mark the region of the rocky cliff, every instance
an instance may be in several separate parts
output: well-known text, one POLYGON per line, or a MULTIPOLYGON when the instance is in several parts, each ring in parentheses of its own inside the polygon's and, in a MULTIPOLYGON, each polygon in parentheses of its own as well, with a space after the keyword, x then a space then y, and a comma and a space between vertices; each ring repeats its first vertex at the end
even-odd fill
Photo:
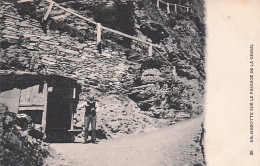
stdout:
POLYGON ((8 111, 8 108, 4 105, 0 103, 0 165, 9 166, 37 165, 43 165, 43 161, 49 154, 48 149, 48 145, 42 142, 42 137, 43 133, 34 126, 32 126, 32 121, 30 117, 23 114, 17 115, 8 111))
MULTIPOLYGON (((109 32, 102 32, 102 43, 98 48, 95 41, 96 27, 77 17, 56 7, 53 8, 46 23, 42 25, 41 21, 49 4, 44 1, 35 1, 29 2, 25 5, 9 0, 3 0, 1 4, 0 22, 1 40, 1 53, 0 66, 3 73, 19 70, 47 74, 56 74, 76 79, 82 86, 79 105, 85 100, 90 93, 95 93, 99 102, 98 123, 98 129, 105 131, 107 137, 115 137, 119 135, 145 131, 151 129, 173 124, 177 121, 199 115, 203 112, 203 100, 205 76, 204 67, 204 54, 205 39, 204 10, 202 1, 196 0, 177 3, 187 3, 193 8, 192 12, 183 11, 167 14, 163 7, 158 11, 155 1, 127 1, 113 0, 85 1, 81 0, 73 1, 56 1, 63 6, 95 21, 99 22, 103 25, 157 44, 162 45, 158 52, 154 51, 153 56, 148 58, 147 45, 124 38, 109 32)), ((83 110, 78 109, 74 119, 76 128, 82 128, 83 110)))

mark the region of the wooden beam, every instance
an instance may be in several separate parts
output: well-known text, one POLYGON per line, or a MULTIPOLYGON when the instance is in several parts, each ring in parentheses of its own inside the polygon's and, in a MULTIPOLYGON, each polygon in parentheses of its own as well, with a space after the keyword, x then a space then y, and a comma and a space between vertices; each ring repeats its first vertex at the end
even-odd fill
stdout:
MULTIPOLYGON (((59 8, 64 10, 65 11, 70 13, 86 21, 96 25, 97 23, 96 22, 92 20, 82 16, 70 10, 63 7, 56 3, 54 3, 55 6, 59 8)), ((51 1, 49 2, 54 2, 52 1, 51 1)))
POLYGON ((74 114, 73 105, 73 101, 71 101, 69 105, 70 105, 70 113, 71 119, 70 126, 70 130, 74 130, 74 120, 73 122, 74 114))
POLYGON ((170 11, 170 7, 168 2, 167 4, 167 12, 169 15, 170 11))
POLYGON ((161 3, 166 4, 167 4, 167 3, 161 0, 160 1, 161 3))
POLYGON ((149 45, 148 56, 152 56, 152 49, 153 49, 151 44, 149 45))
POLYGON ((55 2, 51 1, 46 13, 43 20, 45 20, 46 21, 50 13, 54 3, 55 2))
POLYGON ((161 57, 173 68, 175 68, 175 66, 174 66, 169 62, 165 56, 161 54, 161 53, 158 49, 154 48, 153 49, 157 52, 158 52, 161 57))
POLYGON ((44 103, 42 117, 42 123, 43 133, 45 133, 46 127, 47 110, 47 105, 48 91, 48 86, 47 82, 44 82, 43 94, 44 96, 44 103))
POLYGON ((19 106, 18 110, 21 111, 43 111, 44 110, 44 106, 19 106))
POLYGON ((101 24, 99 23, 98 22, 96 27, 97 29, 97 43, 98 45, 101 41, 101 24))
POLYGON ((76 88, 73 88, 73 99, 77 98, 76 97, 76 88))
POLYGON ((176 77, 177 76, 176 67, 174 66, 172 70, 173 76, 176 77))
POLYGON ((159 11, 160 9, 159 3, 160 5, 160 0, 157 0, 157 7, 159 11))
POLYGON ((134 40, 139 41, 146 44, 151 45, 154 47, 161 48, 159 45, 151 43, 136 37, 132 36, 129 35, 118 31, 112 29, 107 27, 102 26, 101 29, 103 29, 114 33, 120 35, 134 40))

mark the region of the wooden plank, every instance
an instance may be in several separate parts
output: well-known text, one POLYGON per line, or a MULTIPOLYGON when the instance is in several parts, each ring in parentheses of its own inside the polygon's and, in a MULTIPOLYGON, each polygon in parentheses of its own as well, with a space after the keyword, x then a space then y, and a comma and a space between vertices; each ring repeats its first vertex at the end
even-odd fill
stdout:
POLYGON ((36 85, 29 87, 21 90, 20 103, 19 105, 43 105, 43 100, 44 98, 43 93, 44 92, 40 91, 40 85, 36 85))
POLYGON ((19 106, 18 110, 21 111, 26 111, 24 110, 28 111, 26 110, 31 111, 43 111, 44 107, 45 106, 19 106))
POLYGON ((44 106, 44 104, 37 104, 39 105, 35 104, 30 104, 26 103, 28 104, 20 104, 19 107, 35 107, 33 106, 37 107, 40 106, 44 106))
POLYGON ((21 93, 20 89, 14 88, 14 89, 6 91, 0 93, 0 102, 4 104, 8 107, 8 111, 15 113, 18 113, 19 102, 20 98, 20 93, 21 93))
POLYGON ((42 122, 43 134, 45 132, 46 126, 47 111, 47 104, 48 90, 48 85, 45 81, 44 83, 43 93, 44 95, 44 103, 42 117, 42 122))

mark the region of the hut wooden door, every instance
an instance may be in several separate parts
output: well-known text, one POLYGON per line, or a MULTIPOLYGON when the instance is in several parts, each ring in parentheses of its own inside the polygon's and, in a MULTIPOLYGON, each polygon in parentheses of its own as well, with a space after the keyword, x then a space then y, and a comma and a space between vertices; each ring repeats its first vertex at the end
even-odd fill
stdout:
POLYGON ((32 117, 34 123, 45 125, 44 124, 42 124, 42 122, 44 110, 45 102, 44 91, 46 91, 46 86, 44 90, 44 84, 40 84, 32 86, 22 89, 21 90, 19 106, 19 113, 25 113, 32 117))

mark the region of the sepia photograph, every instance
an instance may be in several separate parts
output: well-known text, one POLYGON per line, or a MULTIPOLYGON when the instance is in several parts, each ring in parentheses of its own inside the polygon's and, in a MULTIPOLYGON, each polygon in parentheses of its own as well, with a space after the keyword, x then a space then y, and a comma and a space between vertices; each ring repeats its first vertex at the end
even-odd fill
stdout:
MULTIPOLYGON (((222 15, 231 23, 234 15, 223 13, 229 9, 221 6, 226 3, 204 0, 1 0, 0 5, 0 159, 0 165, 7 166, 191 166, 221 165, 226 166, 239 165, 226 162, 233 160, 228 155, 235 151, 222 150, 234 145, 226 140, 233 142, 239 147, 240 142, 230 141, 236 139, 248 142, 247 150, 237 150, 249 157, 260 156, 259 148, 253 148, 260 144, 259 125, 258 110, 259 90, 257 59, 258 47, 255 42, 243 44, 247 53, 243 65, 226 66, 232 57, 223 57, 222 53, 230 50, 219 46, 232 44, 236 39, 231 37, 231 42, 220 37, 232 35, 230 25, 217 24, 223 21, 222 15), (239 121, 239 110, 235 116, 230 107, 228 112, 224 112, 228 103, 219 102, 219 98, 229 102, 230 96, 227 89, 230 85, 235 88, 229 81, 235 80, 241 84, 241 91, 248 90, 246 108, 246 118, 239 121), (237 130, 232 123, 228 123, 227 118, 232 119, 240 124, 239 130, 247 139, 230 136, 225 129, 229 129, 230 133, 237 130), (232 79, 240 77, 234 73, 231 77, 224 77, 241 66, 241 77, 245 72, 245 79, 232 79), (249 130, 247 135, 243 132, 249 130)), ((246 158, 242 165, 255 165, 246 158)), ((237 51, 242 48, 241 44, 231 48, 237 51)), ((245 2, 244 9, 248 10, 249 2, 245 2)), ((252 20, 260 16, 259 11, 250 15, 258 14, 252 20)), ((243 102, 237 99, 238 107, 243 102)), ((249 5, 254 6, 259 3, 255 2, 249 5)), ((228 7, 234 4, 226 2, 228 7)), ((242 21, 248 21, 246 16, 242 21)), ((231 59, 236 62, 241 60, 231 59)))

